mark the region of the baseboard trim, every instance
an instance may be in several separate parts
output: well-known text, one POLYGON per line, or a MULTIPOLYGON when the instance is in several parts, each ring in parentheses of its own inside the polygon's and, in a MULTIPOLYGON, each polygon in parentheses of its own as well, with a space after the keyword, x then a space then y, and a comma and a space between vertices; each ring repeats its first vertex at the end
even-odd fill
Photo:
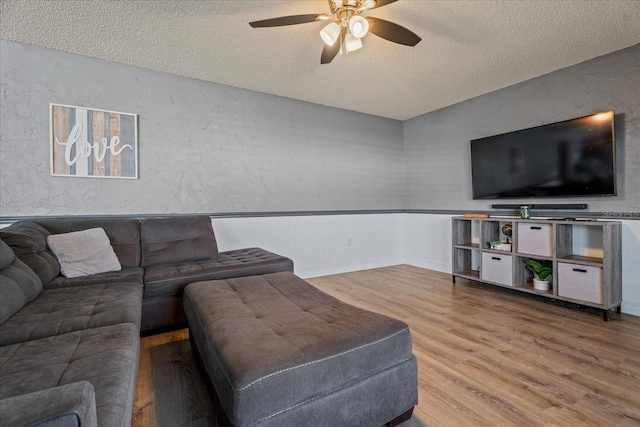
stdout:
POLYGON ((415 259, 406 259, 404 263, 408 265, 420 268, 428 269, 434 271, 450 274, 452 270, 451 265, 447 265, 433 262, 415 259))
POLYGON ((640 302, 638 301, 625 301, 623 300, 621 307, 621 312, 625 314, 628 314, 636 316, 640 316, 640 302))
POLYGON ((404 264, 404 261, 399 259, 394 259, 394 260, 366 263, 328 267, 330 266, 311 267, 299 269, 295 269, 294 273, 304 279, 347 273, 358 271, 387 267, 404 264))

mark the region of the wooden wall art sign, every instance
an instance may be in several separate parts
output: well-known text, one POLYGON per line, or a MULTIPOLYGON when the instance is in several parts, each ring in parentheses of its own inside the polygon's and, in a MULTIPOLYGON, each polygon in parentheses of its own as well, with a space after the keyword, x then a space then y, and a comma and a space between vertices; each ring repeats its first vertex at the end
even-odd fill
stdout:
POLYGON ((51 175, 55 176, 134 179, 138 179, 138 142, 137 115, 127 113, 56 104, 50 104, 50 133, 51 175))

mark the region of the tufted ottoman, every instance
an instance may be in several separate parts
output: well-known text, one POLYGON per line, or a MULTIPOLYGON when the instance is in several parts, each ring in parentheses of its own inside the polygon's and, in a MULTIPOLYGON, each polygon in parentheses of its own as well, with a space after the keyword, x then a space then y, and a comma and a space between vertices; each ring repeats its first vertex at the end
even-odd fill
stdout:
POLYGON ((408 419, 417 400, 417 364, 411 348, 411 338, 407 325, 400 321, 348 305, 322 292, 290 272, 193 283, 185 287, 184 304, 189 324, 190 338, 195 358, 201 362, 212 384, 228 422, 237 427, 254 426, 371 426, 393 425, 408 419))

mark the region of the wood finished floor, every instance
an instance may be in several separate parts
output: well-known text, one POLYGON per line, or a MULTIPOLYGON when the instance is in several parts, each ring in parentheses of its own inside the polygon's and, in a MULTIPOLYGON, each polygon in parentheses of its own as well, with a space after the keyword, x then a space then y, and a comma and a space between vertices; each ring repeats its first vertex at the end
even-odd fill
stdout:
MULTIPOLYGON (((401 319, 409 325, 419 366, 419 400, 411 425, 446 426, 640 426, 640 317, 612 313, 610 322, 603 322, 599 315, 559 306, 494 287, 458 279, 454 286, 448 274, 404 265, 309 279, 318 288, 348 303, 401 319)), ((143 338, 141 342, 141 357, 133 420, 134 427, 205 425, 213 425, 211 407, 198 372, 194 367, 186 329, 143 338), (154 371, 155 361, 171 366, 160 375, 154 371)))

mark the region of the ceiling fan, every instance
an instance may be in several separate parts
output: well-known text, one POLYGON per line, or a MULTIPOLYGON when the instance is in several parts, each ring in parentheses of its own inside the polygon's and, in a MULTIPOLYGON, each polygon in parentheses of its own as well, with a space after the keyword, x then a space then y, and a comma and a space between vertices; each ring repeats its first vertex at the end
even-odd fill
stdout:
POLYGON ((321 57, 321 64, 326 64, 331 62, 339 52, 343 51, 346 53, 354 51, 362 47, 362 37, 370 33, 392 42, 409 46, 414 46, 421 41, 420 37, 411 31, 395 23, 378 18, 361 16, 363 12, 384 6, 395 2, 398 0, 327 0, 332 14, 311 14, 286 16, 250 22, 251 27, 256 28, 284 26, 327 20, 332 20, 320 33, 322 39, 325 43, 321 57))

